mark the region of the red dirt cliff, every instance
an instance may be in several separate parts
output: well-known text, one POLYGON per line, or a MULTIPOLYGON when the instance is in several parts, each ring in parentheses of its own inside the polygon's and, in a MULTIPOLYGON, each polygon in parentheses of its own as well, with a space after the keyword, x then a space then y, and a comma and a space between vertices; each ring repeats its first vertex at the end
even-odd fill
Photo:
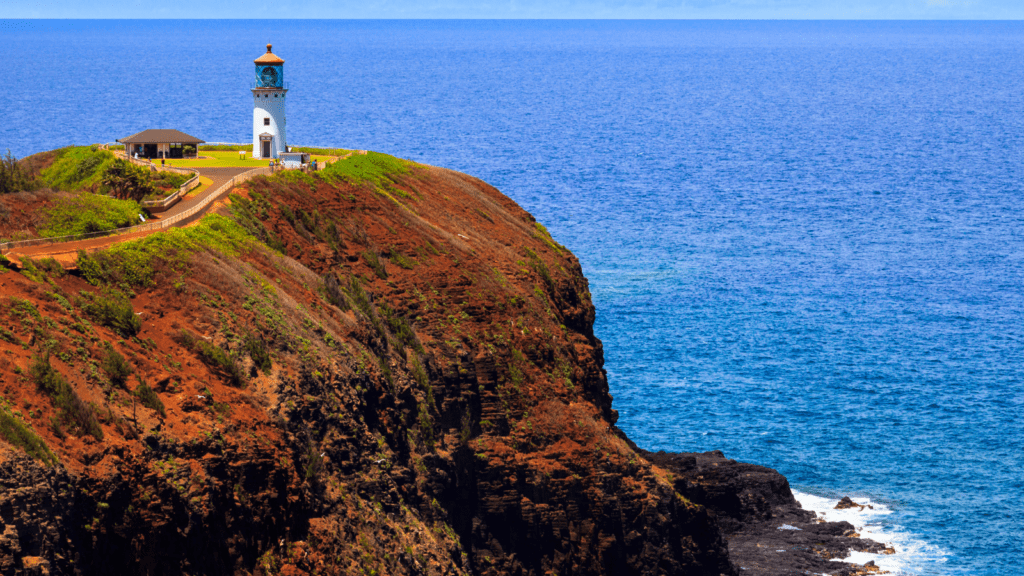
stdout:
POLYGON ((70 274, 44 262, 0 274, 0 391, 10 431, 0 446, 0 569, 3 574, 412 574, 549 575, 734 574, 720 530, 709 511, 678 493, 672 476, 637 453, 616 427, 600 342, 593 334, 594 308, 578 261, 513 201, 482 181, 449 170, 403 163, 370 153, 364 173, 289 174, 250 181, 200 224, 80 257, 79 270, 70 274), (130 373, 113 365, 123 357, 130 373))

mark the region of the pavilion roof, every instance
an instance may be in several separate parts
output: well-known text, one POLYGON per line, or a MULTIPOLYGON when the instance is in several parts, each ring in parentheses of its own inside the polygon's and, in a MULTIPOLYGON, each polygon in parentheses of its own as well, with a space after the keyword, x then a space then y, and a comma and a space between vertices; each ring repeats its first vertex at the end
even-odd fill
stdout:
POLYGON ((204 143, 205 141, 177 130, 171 129, 148 129, 130 136, 116 140, 124 144, 159 144, 166 143, 197 144, 204 143))

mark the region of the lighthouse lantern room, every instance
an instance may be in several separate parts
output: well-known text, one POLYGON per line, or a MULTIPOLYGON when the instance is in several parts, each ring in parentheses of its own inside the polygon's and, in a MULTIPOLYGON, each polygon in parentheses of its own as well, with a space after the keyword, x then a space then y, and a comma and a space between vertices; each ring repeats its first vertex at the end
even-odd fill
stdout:
POLYGON ((253 124, 253 158, 278 158, 280 153, 287 152, 286 136, 285 104, 287 90, 283 76, 283 60, 271 52, 272 44, 266 44, 267 52, 255 60, 255 81, 252 88, 254 101, 253 124))

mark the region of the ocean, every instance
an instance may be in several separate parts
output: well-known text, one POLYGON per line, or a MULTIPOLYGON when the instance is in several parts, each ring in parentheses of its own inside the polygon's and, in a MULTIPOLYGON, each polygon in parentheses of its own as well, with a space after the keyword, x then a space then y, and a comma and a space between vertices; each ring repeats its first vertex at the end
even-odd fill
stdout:
POLYGON ((269 42, 286 62, 289 143, 377 150, 473 174, 495 185, 526 208, 579 257, 590 283, 620 425, 641 447, 679 451, 722 450, 731 458, 774 467, 787 476, 806 506, 825 512, 844 494, 874 506, 869 512, 843 517, 900 551, 877 562, 901 575, 1012 575, 1024 556, 1022 480, 1024 473, 1024 157, 1024 22, 551 21, 20 21, 0 20, 0 43, 6 51, 0 147, 20 156, 69 144, 108 142, 148 128, 176 128, 209 141, 250 142, 252 62, 269 42))

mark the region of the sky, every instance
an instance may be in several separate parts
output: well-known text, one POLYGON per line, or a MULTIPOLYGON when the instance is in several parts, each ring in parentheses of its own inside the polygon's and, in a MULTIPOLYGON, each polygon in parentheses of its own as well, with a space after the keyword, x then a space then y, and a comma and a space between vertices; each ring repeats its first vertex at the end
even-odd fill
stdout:
POLYGON ((423 18, 452 19, 533 19, 537 18, 570 19, 611 18, 620 19, 1016 19, 1024 19, 1024 0, 214 0, 174 0, 170 2, 147 0, 131 0, 88 2, 80 0, 0 0, 0 19, 45 18, 263 18, 419 19, 423 18))

